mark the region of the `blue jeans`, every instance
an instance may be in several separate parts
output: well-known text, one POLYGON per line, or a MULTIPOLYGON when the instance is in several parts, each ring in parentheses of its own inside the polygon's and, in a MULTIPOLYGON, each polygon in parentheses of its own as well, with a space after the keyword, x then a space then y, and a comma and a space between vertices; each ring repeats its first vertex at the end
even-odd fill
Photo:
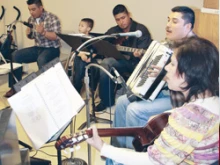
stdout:
MULTIPOLYGON (((28 63, 37 62, 38 67, 40 70, 43 66, 44 65, 57 57, 61 56, 60 55, 60 49, 58 48, 46 48, 34 46, 33 47, 25 48, 17 51, 12 54, 12 58, 13 62, 20 63, 28 63)), ((14 74, 18 81, 20 81, 22 78, 22 70, 18 71, 20 72, 15 72, 14 74)), ((14 83, 13 77, 9 76, 9 87, 13 87, 12 86, 14 83)))
MULTIPOLYGON (((100 69, 99 87, 99 96, 101 100, 102 103, 107 107, 114 105, 115 101, 115 95, 114 91, 115 87, 115 83, 111 80, 107 74, 101 70, 100 69)), ((112 67, 114 67, 121 75, 124 73, 132 73, 136 65, 136 62, 134 62, 127 60, 117 60, 113 58, 105 58, 102 62, 101 64, 104 68, 110 72, 112 72, 112 67)))
POLYGON ((107 158, 106 159, 106 165, 123 165, 123 164, 115 162, 114 160, 107 158))
MULTIPOLYGON (((134 127, 141 126, 141 127, 146 125, 150 117, 164 112, 164 111, 169 110, 172 108, 170 99, 169 95, 164 95, 161 91, 154 101, 150 102, 142 100, 141 101, 137 101, 130 103, 130 101, 128 100, 126 95, 120 96, 117 101, 116 106, 115 112, 114 116, 113 127, 134 127)), ((134 148, 132 144, 133 137, 112 137, 112 145, 117 147, 126 148, 134 148)))

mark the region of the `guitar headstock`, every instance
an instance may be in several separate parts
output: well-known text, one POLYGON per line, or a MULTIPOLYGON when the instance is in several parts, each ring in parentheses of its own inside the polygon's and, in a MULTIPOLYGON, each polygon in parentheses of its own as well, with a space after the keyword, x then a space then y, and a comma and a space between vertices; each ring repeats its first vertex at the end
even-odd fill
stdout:
POLYGON ((69 147, 73 147, 73 146, 78 144, 84 141, 90 137, 89 132, 88 134, 88 129, 87 131, 83 131, 79 133, 77 133, 73 135, 67 135, 60 138, 55 144, 55 146, 57 150, 61 150, 69 147))

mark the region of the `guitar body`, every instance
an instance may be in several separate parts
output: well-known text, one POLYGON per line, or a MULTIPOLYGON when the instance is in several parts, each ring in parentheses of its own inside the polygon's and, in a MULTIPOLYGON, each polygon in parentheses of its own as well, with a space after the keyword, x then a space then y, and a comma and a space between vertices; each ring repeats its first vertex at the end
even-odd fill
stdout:
MULTIPOLYGON (((146 129, 145 131, 145 133, 147 129, 150 129, 154 136, 152 140, 151 138, 151 141, 145 142, 139 136, 135 136, 133 142, 132 142, 134 147, 136 151, 140 152, 147 151, 147 147, 153 144, 155 139, 159 136, 162 131, 166 126, 168 122, 168 118, 170 114, 171 113, 163 113, 159 115, 151 120, 144 128, 146 129)), ((147 139, 150 136, 146 134, 145 135, 147 139)))
MULTIPOLYGON (((168 122, 168 118, 170 114, 171 113, 163 113, 159 115, 158 115, 151 120, 143 127, 120 128, 106 128, 98 129, 98 133, 100 137, 119 136, 129 136, 134 137, 133 144, 135 150, 139 152, 146 151, 148 146, 153 144, 154 140, 158 137, 168 122)), ((61 137, 61 139, 56 142, 55 145, 56 149, 59 150, 64 149, 68 147, 73 147, 73 146, 78 144, 83 141, 84 141, 90 137, 92 137, 92 130, 86 130, 86 131, 79 133, 78 133, 74 136, 70 135, 61 137)))
POLYGON ((126 37, 120 37, 116 38, 113 38, 111 42, 113 45, 124 45, 122 44, 126 41, 126 37))

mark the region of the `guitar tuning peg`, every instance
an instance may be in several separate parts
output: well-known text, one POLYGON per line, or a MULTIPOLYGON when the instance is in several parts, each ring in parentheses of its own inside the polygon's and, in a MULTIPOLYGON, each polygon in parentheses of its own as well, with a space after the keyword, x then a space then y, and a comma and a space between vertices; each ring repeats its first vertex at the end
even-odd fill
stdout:
POLYGON ((75 149, 78 150, 82 147, 79 145, 75 145, 75 149))
POLYGON ((68 151, 66 149, 62 151, 65 152, 63 153, 68 154, 68 151))
POLYGON ((74 148, 72 146, 70 149, 69 147, 69 152, 74 152, 74 148))
POLYGON ((86 139, 88 139, 90 137, 86 134, 85 134, 82 136, 86 139))
POLYGON ((72 143, 74 143, 78 141, 74 136, 72 139, 72 143))

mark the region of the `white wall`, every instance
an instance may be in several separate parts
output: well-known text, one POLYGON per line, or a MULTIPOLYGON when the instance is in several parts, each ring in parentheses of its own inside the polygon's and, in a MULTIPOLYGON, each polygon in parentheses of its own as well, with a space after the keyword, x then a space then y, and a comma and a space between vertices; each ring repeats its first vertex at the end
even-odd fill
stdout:
MULTIPOLYGON (((111 0, 78 0, 80 1, 72 0, 42 0, 44 4, 45 9, 55 14, 60 18, 62 25, 62 33, 78 32, 78 24, 82 17, 89 17, 94 19, 95 25, 93 31, 99 33, 103 33, 110 27, 116 24, 112 14, 112 8, 119 3, 124 4, 132 14, 133 19, 147 26, 155 40, 162 40, 165 36, 165 28, 168 16, 172 7, 179 5, 185 5, 194 8, 201 8, 203 5, 203 0, 135 0, 121 0, 120 2, 111 0)), ((17 14, 13 7, 14 6, 20 9, 21 13, 20 21, 26 21, 30 15, 26 4, 26 0, 0 0, 0 7, 3 5, 6 9, 4 18, 0 22, 0 34, 6 32, 6 28, 3 26, 12 22, 16 18, 17 14)), ((19 48, 21 48, 33 45, 33 42, 25 38, 25 26, 17 22, 17 39, 19 48)), ((69 47, 64 43, 62 43, 63 47, 61 52, 68 53, 69 47)), ((1 7, 0 9, 0 15, 1 13, 1 7)))

